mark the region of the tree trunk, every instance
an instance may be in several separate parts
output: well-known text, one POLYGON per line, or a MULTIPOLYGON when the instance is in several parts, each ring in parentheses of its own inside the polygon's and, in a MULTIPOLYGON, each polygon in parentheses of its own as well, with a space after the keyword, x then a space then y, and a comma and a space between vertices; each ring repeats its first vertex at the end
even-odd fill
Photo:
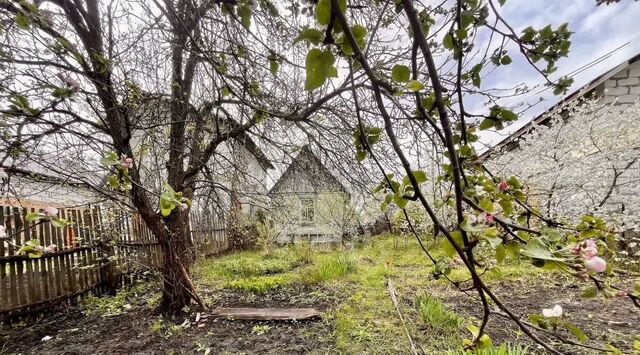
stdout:
POLYGON ((197 295, 189 274, 189 270, 194 261, 193 245, 190 236, 187 212, 182 212, 174 211, 170 216, 165 219, 166 225, 169 230, 167 234, 167 238, 160 238, 160 244, 163 256, 163 264, 160 269, 163 285, 162 299, 159 307, 160 311, 176 314, 180 313, 185 306, 189 306, 193 300, 202 305, 202 303, 197 295))

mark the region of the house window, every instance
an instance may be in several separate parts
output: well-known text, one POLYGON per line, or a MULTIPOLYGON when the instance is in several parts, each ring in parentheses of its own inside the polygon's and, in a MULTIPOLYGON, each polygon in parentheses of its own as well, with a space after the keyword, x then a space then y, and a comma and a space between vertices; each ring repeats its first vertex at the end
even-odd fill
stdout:
POLYGON ((314 200, 309 198, 303 198, 302 200, 301 198, 302 216, 302 220, 305 222, 312 222, 314 219, 314 211, 315 213, 314 204, 314 200))

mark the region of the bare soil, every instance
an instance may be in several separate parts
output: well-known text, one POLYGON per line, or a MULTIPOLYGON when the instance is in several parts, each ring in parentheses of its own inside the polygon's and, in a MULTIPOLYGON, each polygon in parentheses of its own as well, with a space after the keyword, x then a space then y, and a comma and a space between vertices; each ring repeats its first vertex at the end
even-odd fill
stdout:
MULTIPOLYGON (((65 307, 54 311, 26 327, 6 326, 0 330, 0 354, 188 354, 208 352, 212 354, 268 354, 337 353, 332 327, 329 321, 321 319, 298 322, 280 321, 262 322, 219 319, 206 316, 206 311, 200 311, 200 322, 195 322, 198 310, 193 309, 186 316, 163 320, 150 305, 138 305, 116 316, 84 315, 82 306, 65 307), (162 319, 163 329, 154 329, 153 325, 162 319), (186 320, 189 326, 177 327, 186 320)), ((568 319, 599 344, 611 344, 626 353, 632 353, 634 340, 640 335, 640 312, 625 298, 584 300, 580 298, 579 281, 560 282, 551 285, 528 278, 493 283, 492 288, 516 314, 526 321, 528 313, 537 313, 556 304, 562 305, 568 319)), ((210 305, 229 307, 312 307, 322 312, 332 310, 345 298, 326 286, 293 285, 259 294, 253 294, 229 289, 200 291, 210 305)), ((428 291, 441 299, 455 311, 467 318, 480 318, 478 297, 471 292, 466 295, 447 286, 433 286, 426 290, 407 290, 399 296, 403 307, 413 307, 414 293, 428 291)), ((532 352, 542 352, 508 320, 494 315, 488 325, 488 333, 496 344, 506 341, 530 344, 532 352)), ((563 346, 554 337, 539 334, 567 354, 593 354, 597 351, 585 348, 563 346)), ((576 340, 567 330, 559 329, 552 332, 568 339, 576 340)), ((420 327, 418 331, 429 332, 428 328, 420 327)), ((593 341, 587 345, 600 346, 593 341)), ((370 349, 369 353, 376 353, 376 349, 370 349)))
MULTIPOLYGON (((219 319, 206 316, 206 311, 200 312, 200 321, 195 323, 197 314, 195 310, 188 315, 170 320, 164 319, 162 323, 180 325, 186 320, 190 322, 190 326, 172 330, 153 331, 151 324, 162 318, 150 307, 138 307, 116 316, 84 315, 81 305, 60 310, 23 329, 9 328, 0 331, 0 354, 132 354, 183 354, 204 353, 208 349, 210 354, 297 354, 317 351, 323 353, 331 352, 332 344, 330 326, 320 319, 297 322, 285 321, 246 321, 219 319), (255 326, 261 326, 264 332, 256 331, 255 326), (42 339, 51 336, 50 340, 42 339)), ((250 295, 225 290, 211 296, 217 306, 242 307, 284 307, 288 306, 315 307, 322 312, 328 305, 327 298, 315 297, 318 293, 307 289, 287 288, 274 292, 268 292, 261 295, 250 295)))
MULTIPOLYGON (((522 321, 528 322, 527 315, 531 313, 540 313, 543 308, 550 308, 557 304, 563 308, 565 318, 584 332, 590 340, 583 344, 598 347, 602 344, 610 344, 626 353, 633 353, 634 340, 640 340, 640 309, 634 307, 627 297, 617 297, 604 300, 600 297, 589 299, 581 298, 577 279, 573 279, 569 282, 550 285, 530 279, 505 281, 494 284, 492 288, 508 308, 518 315, 522 321)), ((492 316, 487 331, 493 341, 499 343, 507 341, 530 344, 531 349, 542 351, 538 346, 534 345, 532 341, 518 329, 512 320, 499 316, 492 316)), ((437 295, 458 313, 470 317, 480 318, 479 297, 471 292, 469 297, 449 289, 437 295)), ((575 336, 565 329, 548 329, 548 333, 542 332, 536 333, 540 338, 546 340, 565 353, 570 354, 589 354, 598 353, 596 350, 563 344, 559 339, 549 334, 555 334, 573 342, 580 343, 575 336)), ((490 306, 495 310, 495 305, 490 306)))

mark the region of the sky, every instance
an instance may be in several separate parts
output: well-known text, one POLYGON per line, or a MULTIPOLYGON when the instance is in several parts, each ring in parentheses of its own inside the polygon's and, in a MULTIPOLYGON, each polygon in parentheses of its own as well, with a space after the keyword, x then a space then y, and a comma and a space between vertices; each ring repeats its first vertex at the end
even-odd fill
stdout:
MULTIPOLYGON (((554 78, 572 73, 602 56, 609 55, 574 76, 574 82, 567 95, 626 60, 640 53, 640 2, 632 0, 623 0, 617 4, 606 6, 595 6, 595 0, 508 0, 501 10, 503 17, 510 22, 518 33, 528 25, 538 29, 550 23, 554 29, 559 25, 566 22, 573 33, 571 37, 572 43, 569 56, 560 60, 557 64, 559 68, 554 78)), ((514 77, 519 82, 524 82, 530 87, 543 84, 544 80, 526 63, 524 58, 515 51, 510 55, 514 60, 513 64, 500 70, 496 70, 483 79, 483 86, 492 87, 505 87, 514 85, 514 77)), ((553 96, 552 90, 544 90, 542 86, 531 93, 504 104, 513 105, 523 101, 534 102, 541 96, 546 100, 522 114, 520 120, 498 133, 494 132, 486 133, 481 136, 481 141, 488 145, 495 145, 503 139, 511 132, 515 131, 561 98, 553 96)), ((476 103, 476 109, 482 109, 482 103, 476 103)))

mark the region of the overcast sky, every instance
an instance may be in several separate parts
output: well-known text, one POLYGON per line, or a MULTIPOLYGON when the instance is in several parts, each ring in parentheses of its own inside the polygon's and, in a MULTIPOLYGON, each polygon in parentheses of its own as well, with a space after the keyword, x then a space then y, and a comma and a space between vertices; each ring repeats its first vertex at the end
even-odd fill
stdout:
MULTIPOLYGON (((571 73, 614 50, 608 57, 575 75, 573 86, 569 89, 568 94, 581 87, 599 75, 607 71, 640 52, 640 3, 632 0, 623 0, 618 4, 607 6, 595 6, 595 0, 508 0, 502 10, 503 17, 514 25, 515 30, 519 32, 528 25, 538 29, 550 23, 554 29, 564 22, 569 23, 569 29, 575 33, 571 36, 572 44, 569 56, 558 62, 559 69, 554 78, 571 73)), ((514 85, 514 77, 519 82, 525 82, 530 87, 544 82, 539 75, 532 70, 522 57, 515 51, 510 51, 514 64, 493 72, 482 81, 489 87, 505 87, 514 85)), ((509 133, 525 124, 559 99, 553 96, 551 90, 542 91, 545 87, 541 87, 525 97, 520 97, 517 101, 535 101, 541 96, 547 99, 525 113, 519 121, 499 133, 485 135, 482 141, 492 145, 499 142, 509 133)))

